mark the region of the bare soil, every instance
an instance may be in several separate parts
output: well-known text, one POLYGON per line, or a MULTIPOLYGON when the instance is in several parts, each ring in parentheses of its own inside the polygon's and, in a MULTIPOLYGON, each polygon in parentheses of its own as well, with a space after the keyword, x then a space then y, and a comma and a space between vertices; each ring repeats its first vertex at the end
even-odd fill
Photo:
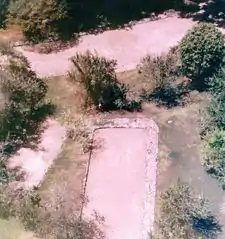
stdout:
POLYGON ((196 23, 190 19, 183 19, 177 16, 172 16, 153 21, 151 20, 134 24, 131 28, 115 30, 110 30, 96 35, 92 34, 81 37, 79 44, 71 48, 57 53, 45 54, 41 54, 27 51, 20 47, 16 48, 19 50, 25 55, 30 62, 33 69, 41 76, 53 76, 64 75, 69 70, 70 66, 69 59, 77 53, 84 52, 88 50, 95 52, 110 59, 116 59, 118 63, 118 71, 133 70, 140 61, 140 59, 148 53, 157 54, 168 51, 170 47, 177 45, 186 32, 196 23))
POLYGON ((154 221, 155 190, 156 180, 156 158, 158 147, 157 141, 158 137, 158 129, 154 122, 148 119, 127 119, 122 117, 115 119, 108 123, 103 121, 100 125, 94 132, 94 148, 91 152, 89 167, 87 178, 86 194, 88 199, 87 205, 84 206, 83 213, 83 217, 94 218, 96 211, 100 216, 104 217, 104 221, 102 229, 106 234, 106 238, 140 238, 147 239, 150 231, 153 227, 154 221), (121 213, 118 219, 118 210, 121 213))
POLYGON ((61 126, 58 122, 52 119, 47 119, 42 126, 44 130, 43 131, 40 137, 40 142, 37 146, 37 149, 26 148, 22 148, 14 155, 8 160, 8 166, 12 169, 19 169, 20 173, 24 175, 22 183, 20 182, 21 186, 28 189, 32 189, 34 186, 38 186, 42 181, 47 171, 53 163, 54 160, 60 151, 62 146, 65 135, 65 128, 61 126))

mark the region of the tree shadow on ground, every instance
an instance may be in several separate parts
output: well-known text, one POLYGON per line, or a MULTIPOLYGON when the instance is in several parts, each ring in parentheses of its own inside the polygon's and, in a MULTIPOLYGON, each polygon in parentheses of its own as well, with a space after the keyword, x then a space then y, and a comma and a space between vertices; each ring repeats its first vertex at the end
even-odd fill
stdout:
POLYGON ((24 121, 23 117, 19 118, 15 118, 13 113, 9 119, 6 114, 7 124, 5 124, 5 127, 1 129, 0 134, 1 132, 1 141, 5 143, 0 144, 0 149, 3 154, 8 157, 14 154, 22 147, 30 148, 35 150, 37 149, 37 145, 40 141, 40 135, 45 128, 41 127, 42 122, 48 117, 53 115, 56 109, 54 105, 49 102, 41 105, 27 118, 24 121), (21 126, 17 129, 16 125, 20 125, 21 126))
POLYGON ((5 27, 5 21, 7 17, 7 11, 9 4, 9 0, 1 0, 0 3, 0 28, 3 27, 5 27))
POLYGON ((209 215, 208 217, 194 217, 192 218, 193 228, 201 235, 205 237, 203 238, 213 239, 217 238, 219 233, 223 232, 222 231, 222 227, 213 215, 209 215))
POLYGON ((155 102, 158 107, 165 107, 169 109, 175 107, 179 106, 183 106, 185 103, 184 97, 191 91, 188 90, 190 89, 183 86, 185 85, 181 84, 176 85, 178 86, 171 86, 163 88, 156 88, 151 94, 147 95, 143 95, 142 97, 146 100, 155 102))
POLYGON ((107 0, 101 1, 86 1, 78 3, 71 0, 68 0, 68 18, 64 19, 63 21, 59 22, 58 29, 60 36, 65 39, 69 39, 75 33, 83 32, 94 33, 98 33, 110 29, 121 28, 125 27, 130 26, 131 22, 135 22, 140 20, 151 15, 151 13, 158 14, 170 9, 172 9, 186 13, 193 10, 192 7, 196 5, 189 5, 185 4, 183 0, 156 0, 152 1, 146 0, 141 0, 137 1, 133 0, 130 1, 126 0, 121 1, 119 0, 111 1, 107 0))
POLYGON ((204 1, 199 1, 195 3, 196 7, 196 8, 192 13, 186 14, 185 12, 181 12, 181 17, 191 17, 193 20, 203 22, 215 23, 220 27, 225 27, 225 1, 223 0, 210 0, 206 1, 202 0, 204 1))

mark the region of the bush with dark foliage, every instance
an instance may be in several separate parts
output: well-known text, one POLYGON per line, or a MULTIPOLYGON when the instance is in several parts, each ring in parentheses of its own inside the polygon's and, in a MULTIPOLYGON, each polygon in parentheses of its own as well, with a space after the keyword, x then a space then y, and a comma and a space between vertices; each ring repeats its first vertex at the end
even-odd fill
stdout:
POLYGON ((215 131, 209 133, 205 135, 202 141, 202 147, 201 154, 202 162, 207 172, 218 180, 221 184, 224 190, 225 188, 225 132, 217 129, 213 130, 215 131))
POLYGON ((188 91, 188 87, 185 86, 184 82, 184 78, 181 74, 180 69, 180 60, 178 52, 176 47, 173 48, 171 48, 168 54, 163 54, 159 56, 154 56, 148 55, 142 59, 140 63, 137 68, 139 75, 138 80, 139 78, 140 83, 143 87, 142 96, 148 100, 152 100, 158 104, 156 105, 170 107, 176 106, 182 104, 182 98, 188 91))
POLYGON ((117 81, 116 72, 115 74, 116 61, 112 60, 109 60, 104 57, 100 57, 87 51, 85 55, 78 54, 71 59, 73 67, 69 73, 70 79, 74 81, 82 84, 86 93, 86 101, 92 103, 100 110, 107 110, 122 109, 126 104, 126 91, 125 86, 117 81))
POLYGON ((0 112, 0 142, 6 142, 16 147, 28 143, 30 139, 34 139, 38 136, 37 132, 39 128, 40 123, 50 111, 47 112, 45 98, 47 91, 47 84, 31 70, 30 66, 25 57, 24 57, 19 53, 15 51, 9 46, 1 43, 0 53, 3 60, 0 65, 0 85, 1 93, 4 97, 5 101, 0 112))
POLYGON ((192 79, 194 84, 200 88, 204 87, 207 83, 208 78, 213 76, 223 66, 225 54, 225 46, 223 36, 221 32, 217 29, 215 25, 207 23, 200 23, 195 26, 184 36, 179 45, 179 50, 181 59, 182 67, 183 74, 192 79))
POLYGON ((28 39, 33 41, 37 41, 42 40, 46 38, 54 38, 59 33, 58 24, 66 18, 67 14, 66 7, 66 1, 50 0, 28 0, 30 1, 22 0, 12 0, 9 5, 8 16, 7 22, 21 26, 23 32, 28 39))

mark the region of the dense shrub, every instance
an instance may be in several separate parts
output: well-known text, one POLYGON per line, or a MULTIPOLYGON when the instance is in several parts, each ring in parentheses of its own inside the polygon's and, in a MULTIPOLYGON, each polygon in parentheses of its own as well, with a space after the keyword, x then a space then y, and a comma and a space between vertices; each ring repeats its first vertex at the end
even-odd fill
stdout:
POLYGON ((207 238, 215 238, 214 236, 221 231, 220 226, 217 221, 208 209, 208 206, 205 200, 195 195, 190 186, 186 183, 179 181, 174 185, 169 187, 165 192, 161 194, 160 199, 159 211, 160 217, 156 224, 157 230, 157 235, 153 238, 158 238, 169 239, 176 238, 183 239, 190 238, 194 239, 207 238))
POLYGON ((222 184, 223 188, 225 188, 225 132, 217 129, 213 130, 215 131, 209 133, 205 135, 202 141, 202 147, 201 154, 202 162, 207 172, 217 179, 218 179, 221 184, 222 184))
POLYGON ((57 36, 58 31, 57 27, 60 21, 62 21, 66 16, 66 10, 65 1, 51 0, 38 0, 40 1, 32 0, 28 1, 24 0, 11 0, 9 7, 8 22, 15 24, 20 25, 24 33, 27 38, 34 41, 57 36))
POLYGON ((104 237, 98 226, 99 222, 93 219, 92 221, 85 221, 80 219, 79 213, 76 209, 76 203, 78 199, 74 196, 76 192, 67 191, 68 188, 63 187, 55 192, 49 191, 50 195, 47 200, 40 196, 37 190, 27 191, 4 186, 0 188, 0 218, 16 217, 24 225, 25 229, 32 231, 40 238, 65 239, 95 239, 93 238, 103 239, 104 237))
POLYGON ((205 107, 201 108, 200 113, 201 118, 200 119, 201 132, 199 132, 203 135, 218 128, 218 129, 223 130, 225 129, 225 81, 224 68, 222 68, 216 73, 211 77, 208 79, 209 97, 209 102, 205 107))
POLYGON ((138 65, 138 69, 140 85, 142 85, 142 97, 155 101, 159 105, 170 107, 178 105, 182 103, 182 96, 186 93, 188 88, 186 87, 184 79, 180 73, 180 61, 178 53, 176 47, 170 50, 168 54, 164 54, 159 56, 154 56, 148 55, 142 59, 140 64, 138 65))
POLYGON ((192 28, 188 33, 184 36, 179 45, 179 50, 181 58, 182 66, 182 70, 185 75, 195 81, 196 84, 200 87, 207 83, 207 79, 219 70, 222 66, 225 54, 225 48, 223 36, 221 32, 212 24, 204 23, 200 23, 192 28))
POLYGON ((126 90, 124 86, 117 81, 115 70, 116 65, 116 61, 112 60, 108 60, 104 57, 100 57, 89 52, 85 53, 87 54, 82 55, 78 54, 71 59, 73 66, 72 70, 69 72, 69 76, 73 81, 78 82, 82 84, 86 92, 87 102, 92 102, 98 109, 103 110, 111 110, 120 108, 122 109, 126 104, 126 90))
POLYGON ((36 110, 35 109, 43 99, 45 96, 47 91, 47 87, 43 80, 37 77, 36 73, 31 70, 29 64, 21 59, 20 63, 16 60, 10 60, 9 65, 4 67, 3 71, 1 75, 1 88, 3 92, 7 95, 9 101, 11 101, 22 104, 26 107, 32 110, 36 110))
POLYGON ((26 59, 18 53, 13 51, 10 47, 6 50, 5 46, 2 51, 1 48, 2 57, 5 58, 5 62, 2 62, 0 69, 0 88, 5 97, 5 103, 3 108, 0 113, 0 141, 10 141, 13 143, 19 144, 27 141, 29 137, 37 130, 39 122, 43 119, 43 117, 41 109, 45 103, 44 100, 47 91, 47 87, 43 80, 37 77, 37 75, 31 69, 26 59))
POLYGON ((225 88, 225 72, 224 68, 222 68, 212 76, 208 78, 207 82, 209 89, 210 93, 211 93, 216 96, 217 96, 222 93, 224 92, 225 88))
POLYGON ((133 100, 128 101, 124 107, 124 109, 126 109, 128 111, 133 112, 138 111, 136 112, 141 111, 142 111, 142 100, 138 99, 138 100, 133 99, 133 100))
POLYGON ((160 56, 154 56, 148 55, 142 59, 140 64, 138 65, 138 69, 140 80, 144 87, 144 90, 149 94, 159 90, 168 88, 176 79, 176 77, 178 73, 178 60, 177 55, 172 53, 172 52, 167 53, 169 54, 164 54, 160 56))
POLYGON ((9 65, 4 67, 1 76, 1 86, 2 92, 7 95, 9 101, 11 101, 22 104, 25 107, 29 109, 34 110, 38 107, 40 102, 42 101, 45 96, 47 91, 47 87, 43 80, 37 77, 36 73, 31 70, 29 65, 26 60, 24 62, 22 58, 20 62, 12 59, 9 63, 9 65))
POLYGON ((202 141, 201 156, 202 162, 207 172, 218 180, 225 190, 225 159, 224 161, 225 155, 225 108, 224 75, 222 69, 220 72, 211 78, 209 82, 210 88, 212 94, 209 104, 202 112, 201 117, 201 129, 202 141))
POLYGON ((211 98, 209 105, 206 107, 207 115, 206 119, 203 118, 204 121, 208 121, 208 125, 209 129, 208 131, 218 128, 221 130, 225 130, 225 93, 223 92, 221 92, 221 93, 216 96, 217 95, 213 95, 211 98))

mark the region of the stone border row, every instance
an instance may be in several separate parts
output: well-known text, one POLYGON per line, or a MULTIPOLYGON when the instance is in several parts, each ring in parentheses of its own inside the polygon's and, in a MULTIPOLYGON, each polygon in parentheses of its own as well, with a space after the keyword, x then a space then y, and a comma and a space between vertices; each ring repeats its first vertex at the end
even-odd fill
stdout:
MULTIPOLYGON (((158 143, 158 128, 154 121, 150 119, 144 118, 128 119, 130 118, 115 118, 117 119, 106 120, 101 120, 97 123, 89 130, 90 138, 93 142, 94 133, 96 130, 108 128, 130 128, 143 129, 147 130, 149 137, 147 144, 146 150, 145 165, 145 199, 143 207, 142 232, 142 239, 149 239, 149 233, 152 233, 154 229, 155 202, 156 192, 156 185, 157 165, 158 143)), ((86 189, 89 171, 90 165, 91 156, 91 152, 89 152, 89 157, 87 165, 87 169, 84 181, 83 189, 84 197, 86 194, 86 189)), ((82 217, 83 211, 84 203, 83 203, 80 216, 82 217)))

